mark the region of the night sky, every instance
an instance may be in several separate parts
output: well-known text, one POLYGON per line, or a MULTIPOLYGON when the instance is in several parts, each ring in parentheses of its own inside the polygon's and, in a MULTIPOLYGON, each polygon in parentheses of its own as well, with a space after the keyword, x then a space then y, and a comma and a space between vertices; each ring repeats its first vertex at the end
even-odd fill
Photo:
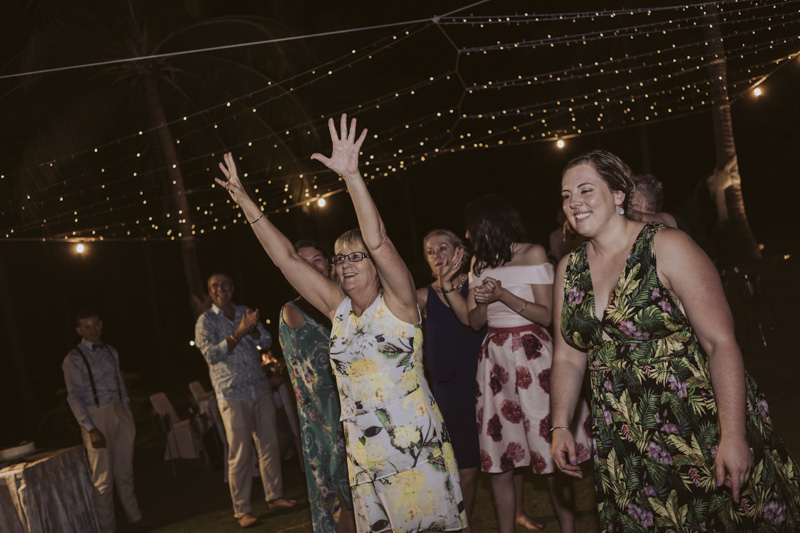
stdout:
MULTIPOLYGON (((220 189, 210 187, 223 151, 230 149, 243 158, 240 169, 276 225, 292 239, 309 238, 329 246, 340 233, 357 225, 351 204, 336 178, 308 157, 315 151, 330 152, 325 119, 348 110, 370 131, 361 165, 389 232, 420 286, 431 280, 421 252, 421 237, 432 228, 447 227, 463 235, 463 205, 488 191, 504 194, 520 209, 533 241, 546 243, 560 205, 560 171, 570 158, 593 148, 615 151, 637 172, 651 172, 665 182, 665 209, 686 218, 698 242, 716 258, 715 211, 704 182, 715 166, 714 137, 699 55, 687 42, 702 47, 702 32, 689 29, 698 12, 639 14, 627 20, 576 16, 587 9, 587 2, 564 2, 557 6, 565 20, 532 20, 520 2, 485 2, 457 14, 520 17, 514 24, 431 24, 426 19, 470 4, 439 1, 438 14, 422 2, 390 8, 375 2, 338 3, 298 2, 208 2, 188 3, 193 9, 163 15, 151 31, 175 31, 181 15, 193 23, 231 15, 267 17, 269 34, 224 24, 180 35, 158 53, 375 26, 371 29, 234 50, 214 51, 162 60, 159 88, 194 215, 201 274, 228 270, 236 282, 235 302, 259 308, 276 339, 279 307, 295 295, 260 247, 220 189), (304 204, 318 195, 328 195, 325 208, 304 204), (616 31, 632 33, 628 38, 591 40, 616 31), (481 89, 488 81, 510 83, 506 89, 481 89), (509 43, 529 43, 517 50, 491 48, 509 43), (580 69, 614 58, 604 70, 580 69), (385 24, 421 20, 415 24, 376 28, 385 24), (555 138, 566 139, 565 149, 555 147, 555 138), (626 53, 641 58, 620 63, 626 53), (552 73, 563 80, 543 83, 552 73), (653 35, 640 35, 651 23, 653 35), (691 56, 680 68, 678 57, 691 56)), ((86 305, 99 310, 105 322, 104 339, 119 349, 123 371, 138 377, 137 387, 146 394, 164 389, 171 397, 186 396, 191 379, 207 382, 207 367, 198 350, 190 346, 194 325, 177 241, 166 166, 135 80, 134 63, 8 78, 2 76, 131 56, 119 34, 107 48, 91 30, 116 12, 104 2, 85 0, 65 9, 56 2, 14 2, 4 22, 0 102, 5 124, 0 161, 0 287, 4 301, 0 334, 0 402, 0 446, 41 435, 40 420, 60 404, 62 357, 78 342, 73 315, 86 305), (77 239, 88 242, 85 254, 74 253, 77 239)), ((733 124, 745 201, 751 227, 767 259, 799 254, 793 214, 800 191, 800 58, 785 59, 800 48, 796 34, 797 2, 782 2, 784 16, 756 9, 771 3, 739 3, 726 24, 733 124), (762 79, 762 96, 754 97, 749 88, 762 79)))

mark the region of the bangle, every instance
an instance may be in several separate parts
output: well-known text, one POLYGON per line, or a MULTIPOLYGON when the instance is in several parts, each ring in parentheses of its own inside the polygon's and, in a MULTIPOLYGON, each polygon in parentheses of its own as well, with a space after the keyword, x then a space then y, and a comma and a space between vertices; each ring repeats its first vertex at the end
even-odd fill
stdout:
POLYGON ((561 429, 559 430, 564 430, 569 431, 571 430, 567 427, 561 426, 554 426, 548 431, 552 434, 554 430, 561 429))
POLYGON ((264 214, 262 211, 261 215, 254 220, 248 223, 251 225, 255 224, 257 222, 262 218, 263 218, 264 214))
POLYGON ((523 308, 521 310, 517 311, 518 314, 522 314, 525 310, 527 307, 528 302, 526 299, 523 308))
POLYGON ((228 338, 232 343, 237 344, 239 343, 239 341, 232 333, 228 338))

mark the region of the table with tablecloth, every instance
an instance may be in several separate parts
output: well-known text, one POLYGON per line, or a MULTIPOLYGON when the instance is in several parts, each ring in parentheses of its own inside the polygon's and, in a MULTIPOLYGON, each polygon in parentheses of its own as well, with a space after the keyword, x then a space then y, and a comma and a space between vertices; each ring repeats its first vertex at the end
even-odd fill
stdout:
POLYGON ((82 446, 67 448, 30 455, 0 469, 0 530, 4 533, 31 532, 58 532, 91 533, 100 531, 95 509, 94 491, 88 462, 82 446))

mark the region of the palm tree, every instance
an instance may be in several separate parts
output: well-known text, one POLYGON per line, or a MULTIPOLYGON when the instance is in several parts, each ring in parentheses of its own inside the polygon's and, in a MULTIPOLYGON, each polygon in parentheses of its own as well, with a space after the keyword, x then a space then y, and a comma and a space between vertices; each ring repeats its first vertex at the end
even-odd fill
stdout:
POLYGON ((716 6, 710 6, 706 9, 713 10, 703 27, 710 50, 708 67, 712 88, 712 113, 717 163, 715 171, 707 180, 707 184, 716 203, 717 209, 718 223, 729 244, 727 252, 727 259, 735 263, 762 259, 760 250, 749 224, 745 209, 733 132, 727 83, 727 66, 723 41, 720 29, 720 22, 716 6))
MULTIPOLYGON (((33 71, 50 66, 87 63, 87 59, 107 64, 96 68, 75 70, 53 75, 27 77, 4 96, 5 103, 27 113, 11 120, 29 128, 18 166, 36 169, 22 185, 34 201, 20 219, 37 220, 47 216, 46 191, 72 172, 80 175, 83 169, 62 159, 109 139, 120 138, 120 124, 130 124, 123 132, 142 130, 149 133, 136 140, 135 152, 142 154, 138 168, 162 169, 142 181, 155 179, 170 202, 162 208, 175 214, 171 234, 179 240, 191 309, 195 317, 203 311, 206 292, 198 263, 190 194, 192 184, 187 184, 180 160, 215 152, 251 136, 276 135, 269 116, 236 125, 237 141, 223 138, 224 134, 212 127, 178 148, 176 137, 191 133, 175 118, 198 113, 210 124, 212 115, 202 113, 210 106, 232 99, 234 113, 248 103, 235 99, 245 92, 261 90, 270 80, 281 79, 289 72, 289 59, 281 48, 229 50, 224 52, 171 56, 165 54, 181 50, 229 43, 232 36, 238 42, 270 39, 279 29, 276 24, 263 18, 219 16, 215 2, 186 2, 77 0, 66 5, 58 0, 41 0, 30 5, 38 24, 12 64, 21 71, 33 71), (40 162, 59 160, 60 164, 51 167, 40 162), (142 57, 139 61, 109 62, 142 57)), ((290 96, 283 98, 276 123, 290 117, 295 123, 308 120, 302 106, 290 96)), ((85 206, 87 194, 95 196, 94 203, 102 203, 106 191, 84 192, 80 201, 85 206)), ((279 140, 280 149, 293 161, 301 161, 285 143, 279 140)), ((126 154, 112 151, 105 161, 109 165, 126 154)), ((128 185, 132 192, 143 186, 141 181, 128 185)), ((207 184, 207 176, 194 186, 207 184)))

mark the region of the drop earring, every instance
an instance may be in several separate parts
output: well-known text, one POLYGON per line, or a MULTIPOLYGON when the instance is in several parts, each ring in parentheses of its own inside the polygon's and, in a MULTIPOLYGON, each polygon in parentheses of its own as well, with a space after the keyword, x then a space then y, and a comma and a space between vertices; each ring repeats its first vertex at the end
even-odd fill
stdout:
POLYGON ((625 211, 623 207, 622 206, 618 206, 617 209, 617 213, 620 215, 624 215, 625 213, 625 211))

